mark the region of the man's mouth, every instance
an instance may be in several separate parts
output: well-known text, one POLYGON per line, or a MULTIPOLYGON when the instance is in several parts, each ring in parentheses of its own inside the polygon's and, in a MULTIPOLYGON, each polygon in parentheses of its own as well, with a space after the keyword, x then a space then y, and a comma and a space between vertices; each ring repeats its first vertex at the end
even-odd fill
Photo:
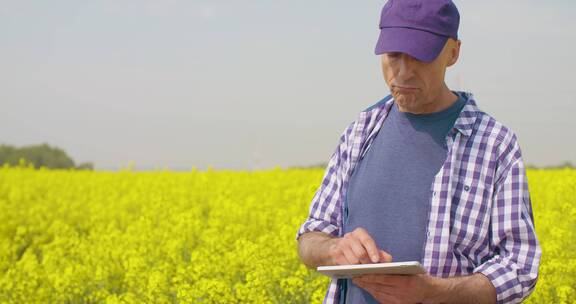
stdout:
POLYGON ((393 86, 394 90, 399 93, 413 93, 418 90, 419 90, 419 88, 412 86, 393 86))
POLYGON ((401 89, 414 90, 419 88, 415 86, 405 85, 393 85, 394 88, 401 89))

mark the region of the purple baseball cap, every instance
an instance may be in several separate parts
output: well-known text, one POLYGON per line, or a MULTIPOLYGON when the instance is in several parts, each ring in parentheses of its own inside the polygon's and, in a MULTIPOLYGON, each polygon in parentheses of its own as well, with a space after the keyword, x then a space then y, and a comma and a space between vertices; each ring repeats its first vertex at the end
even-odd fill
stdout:
POLYGON ((454 3, 449 0, 389 0, 382 9, 379 27, 380 33, 375 49, 376 56, 388 52, 401 52, 406 53, 421 61, 429 62, 434 60, 441 52, 448 38, 458 39, 459 13, 454 3))

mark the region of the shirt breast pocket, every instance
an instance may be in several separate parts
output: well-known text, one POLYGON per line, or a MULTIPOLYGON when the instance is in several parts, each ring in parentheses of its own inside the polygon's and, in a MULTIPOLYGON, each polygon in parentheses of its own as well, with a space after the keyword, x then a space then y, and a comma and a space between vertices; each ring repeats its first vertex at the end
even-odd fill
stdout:
POLYGON ((456 181, 451 207, 451 234, 450 239, 456 250, 467 253, 475 247, 480 246, 479 242, 483 243, 487 241, 488 231, 490 219, 490 211, 491 199, 490 188, 478 179, 471 177, 459 177, 456 181))

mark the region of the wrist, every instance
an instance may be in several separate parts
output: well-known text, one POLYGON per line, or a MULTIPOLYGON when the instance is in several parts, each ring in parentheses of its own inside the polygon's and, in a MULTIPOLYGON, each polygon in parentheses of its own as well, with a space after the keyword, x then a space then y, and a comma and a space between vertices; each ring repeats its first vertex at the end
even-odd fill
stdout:
POLYGON ((336 265, 336 263, 334 257, 334 251, 337 244, 337 238, 329 238, 324 241, 323 247, 324 247, 325 256, 323 260, 323 264, 329 266, 336 265))
POLYGON ((426 298, 422 303, 425 304, 429 304, 448 303, 457 287, 455 281, 449 278, 445 278, 435 277, 429 276, 430 282, 430 291, 426 298))

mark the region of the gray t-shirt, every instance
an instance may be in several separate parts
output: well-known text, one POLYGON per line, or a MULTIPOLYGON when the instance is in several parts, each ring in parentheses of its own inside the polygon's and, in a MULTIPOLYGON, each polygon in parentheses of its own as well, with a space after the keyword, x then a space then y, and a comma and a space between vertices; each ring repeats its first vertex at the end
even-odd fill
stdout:
MULTIPOLYGON (((445 138, 448 132, 453 126, 466 101, 458 92, 454 92, 460 98, 448 108, 438 112, 427 114, 414 114, 399 111, 395 102, 392 106, 391 110, 365 156, 357 164, 351 176, 344 203, 348 209, 348 219, 344 221, 344 234, 359 227, 365 228, 375 241, 379 248, 391 254, 394 262, 411 261, 422 261, 422 256, 429 210, 429 201, 433 178, 438 172, 447 157, 447 150, 445 138)), ((352 280, 346 279, 342 290, 345 294, 346 303, 377 303, 369 293, 353 284, 352 280)))

